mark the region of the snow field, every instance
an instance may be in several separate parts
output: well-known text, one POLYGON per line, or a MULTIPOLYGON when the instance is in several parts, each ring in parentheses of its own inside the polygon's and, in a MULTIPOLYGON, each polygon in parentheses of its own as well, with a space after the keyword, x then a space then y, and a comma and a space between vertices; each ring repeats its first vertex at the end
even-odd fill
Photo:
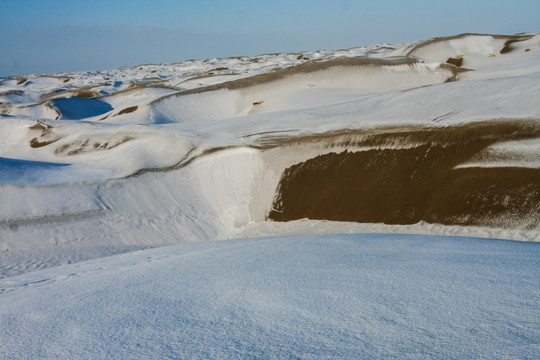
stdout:
POLYGON ((464 238, 409 235, 356 234, 252 239, 178 245, 95 260, 0 280, 0 318, 5 326, 0 328, 0 352, 9 359, 40 358, 258 358, 392 358, 418 359, 507 358, 534 359, 539 349, 537 294, 538 244, 464 238))

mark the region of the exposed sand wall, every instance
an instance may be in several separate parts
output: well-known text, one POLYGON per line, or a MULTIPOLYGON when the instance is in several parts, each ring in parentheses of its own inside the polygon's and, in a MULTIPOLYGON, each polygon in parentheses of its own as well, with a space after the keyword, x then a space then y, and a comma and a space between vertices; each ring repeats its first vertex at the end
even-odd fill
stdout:
POLYGON ((285 221, 305 218, 365 222, 381 222, 391 224, 410 224, 422 221, 452 225, 471 225, 529 229, 538 228, 540 209, 540 168, 456 167, 492 144, 503 141, 533 138, 538 138, 540 134, 540 122, 508 123, 494 122, 432 129, 423 129, 376 135, 363 144, 372 146, 369 150, 336 152, 320 155, 287 168, 282 175, 272 209, 269 214, 270 220, 285 221), (406 145, 401 148, 386 145, 395 143, 406 145))

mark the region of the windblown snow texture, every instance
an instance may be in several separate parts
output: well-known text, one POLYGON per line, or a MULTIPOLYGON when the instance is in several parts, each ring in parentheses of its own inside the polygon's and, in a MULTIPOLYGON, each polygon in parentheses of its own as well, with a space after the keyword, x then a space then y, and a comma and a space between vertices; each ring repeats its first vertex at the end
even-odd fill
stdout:
POLYGON ((539 244, 482 239, 404 235, 361 235, 357 234, 254 239, 179 245, 150 250, 37 272, 0 281, 0 354, 9 359, 45 358, 162 358, 219 359, 240 358, 320 358, 343 359, 376 358, 431 359, 484 359, 505 358, 536 359, 539 349, 538 286, 539 244))

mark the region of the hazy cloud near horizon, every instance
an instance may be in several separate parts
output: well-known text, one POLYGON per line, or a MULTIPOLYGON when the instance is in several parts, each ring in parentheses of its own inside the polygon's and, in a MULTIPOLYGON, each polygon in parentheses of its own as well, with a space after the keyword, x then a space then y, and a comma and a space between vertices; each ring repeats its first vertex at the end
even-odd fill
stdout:
POLYGON ((1 2, 0 7, 0 42, 2 49, 0 60, 0 76, 21 75, 32 73, 87 71, 148 63, 178 62, 194 58, 198 59, 278 52, 345 48, 382 43, 396 43, 469 32, 509 34, 540 31, 536 15, 540 12, 540 2, 528 0, 517 0, 511 3, 494 0, 488 5, 482 2, 456 0, 450 4, 426 0, 412 0, 406 3, 390 0, 375 4, 364 1, 350 1, 326 2, 321 0, 288 2, 277 0, 271 4, 233 0, 228 2, 210 1, 200 4, 162 0, 132 2, 129 7, 97 0, 93 3, 74 1, 57 1, 54 9, 43 1, 21 0, 17 2, 1 2))
MULTIPOLYGON (((301 43, 301 33, 288 34, 278 29, 275 33, 281 33, 282 37, 277 39, 272 35, 257 31, 244 33, 225 29, 221 32, 162 28, 145 26, 123 26, 119 25, 107 26, 64 25, 48 27, 21 27, 12 29, 17 35, 0 39, 3 45, 12 55, 0 58, 0 76, 47 72, 95 70, 113 67, 130 66, 147 63, 177 62, 193 58, 204 58, 246 55, 253 55, 268 52, 308 50, 316 46, 316 42, 306 42, 305 47, 295 48, 295 44, 301 43)), ((336 47, 342 47, 343 41, 335 41, 336 47)))
MULTIPOLYGON (((13 70, 24 72, 35 68, 34 72, 65 71, 94 70, 110 67, 131 66, 144 63, 157 62, 172 62, 186 54, 193 53, 198 47, 197 42, 203 41, 213 47, 220 44, 219 34, 212 34, 192 33, 176 29, 165 29, 143 26, 84 26, 64 25, 42 28, 21 28, 18 36, 10 39, 6 42, 2 41, 7 49, 16 49, 17 56, 11 60, 13 70), (39 56, 39 63, 36 67, 36 56, 39 56), (24 47, 18 45, 22 40, 24 47)), ((6 58, 1 58, 0 63, 0 68, 11 67, 6 58)))

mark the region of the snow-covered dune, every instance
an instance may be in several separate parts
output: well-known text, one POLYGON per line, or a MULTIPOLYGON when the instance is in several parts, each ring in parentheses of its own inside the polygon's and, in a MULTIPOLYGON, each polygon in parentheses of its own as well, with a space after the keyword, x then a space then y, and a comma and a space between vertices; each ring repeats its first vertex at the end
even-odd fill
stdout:
POLYGON ((539 353, 538 284, 540 215, 540 34, 496 35, 464 34, 397 45, 382 44, 350 49, 200 60, 78 73, 40 74, 0 79, 0 357, 12 359, 39 358, 507 358, 535 359, 539 353))
POLYGON ((540 34, 500 35, 465 34, 398 45, 385 44, 345 50, 276 54, 153 65, 80 73, 40 74, 0 79, 0 273, 4 277, 50 266, 149 247, 250 235, 280 233, 296 226, 306 232, 327 232, 331 229, 473 235, 539 241, 540 161, 538 154, 540 114, 540 34), (327 220, 347 222, 323 223, 327 220))

